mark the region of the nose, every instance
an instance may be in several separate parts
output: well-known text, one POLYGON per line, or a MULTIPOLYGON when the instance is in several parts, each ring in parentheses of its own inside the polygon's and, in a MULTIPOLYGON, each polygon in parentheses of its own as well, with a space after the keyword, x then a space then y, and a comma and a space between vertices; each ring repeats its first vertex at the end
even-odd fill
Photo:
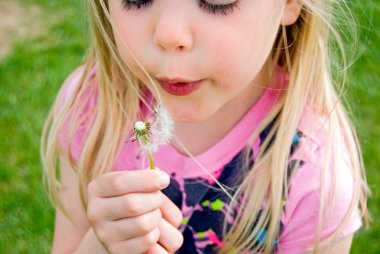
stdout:
POLYGON ((162 7, 161 11, 157 17, 156 25, 154 30, 153 41, 158 47, 164 51, 171 52, 175 51, 180 52, 189 51, 193 46, 193 37, 191 29, 191 22, 190 17, 187 16, 185 10, 185 6, 180 7, 180 2, 187 2, 185 1, 172 1, 177 3, 175 7, 174 4, 162 7))

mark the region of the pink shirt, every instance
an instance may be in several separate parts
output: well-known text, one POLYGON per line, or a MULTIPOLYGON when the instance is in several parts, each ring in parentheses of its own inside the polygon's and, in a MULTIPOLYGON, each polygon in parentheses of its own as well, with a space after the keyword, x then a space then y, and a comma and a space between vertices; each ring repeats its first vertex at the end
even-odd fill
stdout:
MULTIPOLYGON (((174 147, 169 144, 159 147, 158 151, 153 154, 156 166, 165 171, 171 176, 171 184, 163 192, 181 209, 185 219, 181 228, 185 239, 184 244, 177 253, 214 253, 212 247, 221 246, 223 222, 225 218, 231 223, 235 215, 227 213, 228 198, 202 169, 199 164, 208 170, 222 183, 230 187, 236 186, 242 181, 241 177, 245 169, 239 166, 242 152, 247 140, 265 116, 279 99, 280 91, 271 89, 267 89, 235 126, 228 133, 225 137, 205 152, 195 157, 196 161, 178 152, 174 147)), ((326 129, 323 125, 324 119, 314 114, 310 108, 306 107, 300 121, 293 143, 293 152, 289 160, 289 165, 295 161, 301 161, 301 165, 294 173, 291 179, 290 189, 280 222, 281 226, 281 232, 279 240, 276 244, 277 253, 300 253, 312 244, 314 239, 318 221, 321 182, 320 177, 320 167, 323 161, 321 152, 326 138, 326 129)), ((352 197, 353 185, 353 178, 349 167, 348 158, 338 158, 341 162, 342 167, 335 169, 338 181, 335 191, 336 199, 331 205, 331 209, 321 230, 321 238, 324 239, 333 233, 345 215, 352 197)), ((146 157, 140 155, 137 142, 127 142, 124 146, 112 170, 131 170, 147 168, 149 164, 146 157)), ((339 236, 339 238, 352 234, 361 227, 361 220, 358 209, 354 214, 339 236)), ((79 80, 82 69, 78 69, 68 80, 63 100, 66 100, 79 80)), ((81 142, 83 135, 83 129, 76 134, 71 151, 74 158, 78 159, 81 148, 81 142)), ((254 142, 252 149, 252 164, 266 135, 271 126, 269 125, 254 142)), ((277 73, 276 85, 283 87, 287 82, 287 75, 279 69, 277 73)), ((331 170, 327 172, 325 186, 328 193, 331 177, 331 170)), ((89 110, 96 102, 96 98, 90 98, 84 110, 89 110)), ((262 235, 258 238, 265 238, 265 228, 262 235)), ((62 144, 67 144, 63 134, 62 144)))

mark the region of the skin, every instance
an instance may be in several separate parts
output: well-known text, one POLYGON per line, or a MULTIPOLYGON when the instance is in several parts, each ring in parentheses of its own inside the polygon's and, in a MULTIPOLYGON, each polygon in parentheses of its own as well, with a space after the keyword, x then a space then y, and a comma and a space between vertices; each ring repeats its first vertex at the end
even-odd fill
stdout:
MULTIPOLYGON (((122 0, 110 0, 108 4, 119 53, 124 61, 141 80, 146 81, 130 54, 131 50, 153 78, 162 77, 178 77, 193 80, 204 80, 199 90, 187 96, 173 96, 158 87, 164 102, 174 118, 176 131, 175 135, 195 155, 204 151, 226 134, 259 97, 270 80, 265 73, 272 66, 268 57, 279 26, 293 24, 299 16, 301 7, 296 0, 269 0, 265 1, 247 0, 240 0, 240 8, 224 16, 210 13, 199 8, 196 0, 156 0, 148 8, 126 10, 122 5, 122 0), (208 126, 213 126, 211 133, 208 126)), ((71 217, 71 221, 57 210, 52 253, 150 253, 159 254, 174 253, 181 245, 183 241, 182 235, 177 229, 182 219, 181 211, 159 190, 166 187, 168 182, 160 187, 158 183, 160 176, 156 170, 145 170, 114 172, 107 173, 93 180, 88 187, 85 196, 87 203, 87 213, 82 207, 77 186, 78 178, 69 164, 66 156, 62 155, 61 162, 62 201, 71 217)), ((321 249, 318 253, 349 253, 352 236, 348 236, 327 250, 321 249)), ((215 4, 225 4, 234 2, 234 0, 209 0, 215 4)), ((175 139, 172 144, 177 147, 175 139)))
POLYGON ((87 200, 87 213, 83 208, 80 199, 77 183, 78 179, 77 175, 71 167, 66 156, 62 156, 60 160, 62 189, 61 194, 61 199, 71 217, 72 222, 58 210, 56 215, 54 239, 51 253, 92 253, 96 254, 115 253, 126 253, 130 254, 145 253, 163 254, 172 253, 182 245, 183 239, 182 234, 177 230, 182 220, 182 215, 179 209, 164 195, 159 191, 169 185, 169 179, 167 175, 158 169, 154 170, 150 169, 107 173, 93 180, 90 184, 85 195, 87 200), (163 185, 158 184, 161 175, 165 181, 163 185))

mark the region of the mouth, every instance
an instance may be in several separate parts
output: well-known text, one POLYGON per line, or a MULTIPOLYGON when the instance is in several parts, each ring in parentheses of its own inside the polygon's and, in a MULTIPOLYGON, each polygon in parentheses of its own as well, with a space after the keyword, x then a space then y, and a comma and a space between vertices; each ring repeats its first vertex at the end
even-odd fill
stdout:
POLYGON ((178 78, 174 79, 160 78, 162 79, 158 79, 159 82, 162 88, 168 93, 172 95, 179 96, 183 96, 188 95, 194 92, 200 87, 203 80, 192 81, 178 78))

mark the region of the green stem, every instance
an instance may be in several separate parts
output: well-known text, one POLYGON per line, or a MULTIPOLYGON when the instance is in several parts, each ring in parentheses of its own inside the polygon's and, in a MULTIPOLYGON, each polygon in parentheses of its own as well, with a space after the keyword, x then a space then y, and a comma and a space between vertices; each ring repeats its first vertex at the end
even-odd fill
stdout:
POLYGON ((148 155, 150 167, 150 169, 155 169, 154 160, 153 162, 153 157, 150 151, 148 149, 148 155))
POLYGON ((146 145, 146 148, 148 156, 150 167, 150 169, 155 169, 155 165, 154 163, 152 154, 148 146, 148 141, 146 137, 144 136, 142 136, 143 143, 146 145))

